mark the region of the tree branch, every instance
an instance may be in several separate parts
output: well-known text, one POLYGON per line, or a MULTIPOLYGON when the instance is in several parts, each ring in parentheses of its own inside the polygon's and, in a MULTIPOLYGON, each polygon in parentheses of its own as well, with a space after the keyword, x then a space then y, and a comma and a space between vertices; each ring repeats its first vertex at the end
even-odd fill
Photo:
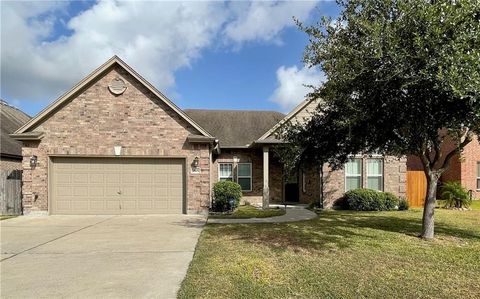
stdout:
POLYGON ((465 146, 469 144, 472 140, 473 139, 470 131, 467 129, 464 135, 464 140, 453 150, 446 155, 442 167, 438 170, 442 173, 449 167, 451 159, 452 159, 455 154, 459 153, 463 150, 465 146))

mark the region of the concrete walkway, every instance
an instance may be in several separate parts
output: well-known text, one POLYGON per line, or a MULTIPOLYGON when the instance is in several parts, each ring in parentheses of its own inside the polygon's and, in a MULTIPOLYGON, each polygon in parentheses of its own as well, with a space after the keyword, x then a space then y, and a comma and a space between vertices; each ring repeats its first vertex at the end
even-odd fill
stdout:
POLYGON ((213 219, 209 218, 207 222, 217 224, 230 224, 253 223, 274 223, 293 222, 298 221, 309 220, 317 217, 317 214, 311 211, 304 208, 294 207, 287 207, 285 215, 265 218, 260 218, 238 219, 213 219))

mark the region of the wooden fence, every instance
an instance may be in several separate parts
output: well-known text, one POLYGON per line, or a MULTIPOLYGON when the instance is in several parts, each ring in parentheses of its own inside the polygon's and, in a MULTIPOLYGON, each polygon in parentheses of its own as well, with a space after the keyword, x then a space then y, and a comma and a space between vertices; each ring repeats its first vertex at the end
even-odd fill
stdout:
POLYGON ((426 195, 427 186, 427 182, 425 174, 423 171, 407 171, 407 197, 410 207, 423 207, 426 195))
POLYGON ((22 187, 22 170, 0 170, 0 215, 18 215, 22 214, 22 187))

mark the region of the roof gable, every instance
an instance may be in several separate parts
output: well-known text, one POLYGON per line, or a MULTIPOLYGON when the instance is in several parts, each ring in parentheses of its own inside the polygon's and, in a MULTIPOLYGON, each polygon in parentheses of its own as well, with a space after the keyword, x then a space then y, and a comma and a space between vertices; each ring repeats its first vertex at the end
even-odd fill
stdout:
POLYGON ((257 142, 265 141, 271 137, 275 140, 277 139, 273 134, 284 124, 290 121, 295 120, 298 122, 304 122, 312 113, 316 108, 319 102, 319 99, 307 99, 300 103, 281 120, 275 124, 275 125, 259 138, 258 138, 257 142))
POLYGON ((74 86, 73 88, 61 96, 16 131, 14 135, 19 135, 26 132, 42 123, 42 121, 59 109, 60 109, 62 104, 75 97, 75 95, 91 82, 97 79, 106 71, 116 64, 123 68, 128 73, 142 84, 164 103, 175 112, 183 119, 197 130, 204 136, 213 137, 210 133, 199 125, 169 99, 135 71, 116 55, 115 55, 74 86))

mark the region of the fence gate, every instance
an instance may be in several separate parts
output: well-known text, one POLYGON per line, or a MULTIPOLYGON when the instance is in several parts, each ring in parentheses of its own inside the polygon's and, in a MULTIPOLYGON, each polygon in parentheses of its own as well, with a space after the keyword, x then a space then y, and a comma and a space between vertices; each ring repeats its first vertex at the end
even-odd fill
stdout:
POLYGON ((18 215, 22 214, 22 187, 22 170, 0 170, 0 215, 18 215))
POLYGON ((427 182, 425 174, 423 171, 407 171, 407 197, 410 207, 423 207, 426 195, 427 186, 427 182))

